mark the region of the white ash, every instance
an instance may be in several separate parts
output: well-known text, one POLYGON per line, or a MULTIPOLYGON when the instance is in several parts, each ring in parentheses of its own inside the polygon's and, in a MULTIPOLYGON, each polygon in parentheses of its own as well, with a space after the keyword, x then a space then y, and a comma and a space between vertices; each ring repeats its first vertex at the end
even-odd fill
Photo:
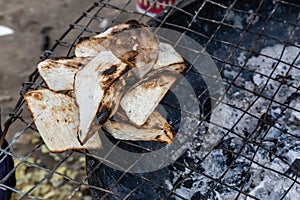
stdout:
MULTIPOLYGON (((288 101, 291 96, 296 93, 300 83, 300 60, 299 55, 300 49, 293 46, 285 46, 279 44, 262 49, 259 56, 252 57, 245 63, 246 56, 243 52, 237 60, 237 64, 245 65, 253 73, 250 77, 240 76, 235 83, 241 87, 231 87, 227 95, 227 105, 223 104, 218 107, 220 113, 226 116, 224 123, 209 126, 211 131, 217 129, 222 130, 223 141, 213 150, 205 157, 204 153, 199 151, 203 141, 196 139, 186 154, 192 159, 184 158, 185 164, 198 170, 186 172, 178 169, 173 173, 174 181, 165 183, 169 189, 173 189, 177 194, 187 199, 210 197, 207 199, 235 199, 239 193, 239 189, 250 195, 260 199, 281 199, 293 183, 292 179, 279 174, 286 172, 295 159, 300 158, 300 141, 295 136, 300 137, 300 95, 288 101), (175 182, 185 176, 184 183, 177 188, 172 188, 175 182), (259 119, 265 116, 269 118, 271 125, 260 123, 259 119), (221 183, 214 182, 209 176, 218 180, 222 176, 221 183), (263 96, 255 95, 250 91, 255 91, 263 96), (192 185, 184 184, 192 179, 192 185), (244 138, 249 138, 249 142, 245 143, 244 138), (229 189, 228 184, 237 190, 229 189), (226 130, 232 128, 233 133, 226 130), (287 108, 287 103, 292 108, 287 108), (274 99, 275 103, 269 100, 274 99), (247 113, 243 112, 247 109, 247 113)), ((300 185, 296 182, 283 199, 290 200, 299 199, 300 185)), ((231 80, 239 74, 237 67, 227 65, 223 74, 226 79, 231 80)), ((252 199, 246 195, 240 194, 238 199, 252 199)))
POLYGON ((257 21, 258 23, 259 17, 255 15, 254 14, 253 10, 249 10, 249 15, 246 19, 246 23, 249 24, 250 22, 253 26, 257 21))
POLYGON ((294 117, 290 120, 294 121, 292 120, 298 120, 299 122, 300 118, 300 98, 298 98, 298 99, 291 102, 290 105, 292 108, 297 109, 292 111, 292 117, 294 117))
POLYGON ((227 16, 226 19, 226 21, 230 22, 228 23, 233 23, 233 25, 237 27, 242 29, 243 27, 243 18, 238 15, 237 15, 232 11, 230 11, 227 16))

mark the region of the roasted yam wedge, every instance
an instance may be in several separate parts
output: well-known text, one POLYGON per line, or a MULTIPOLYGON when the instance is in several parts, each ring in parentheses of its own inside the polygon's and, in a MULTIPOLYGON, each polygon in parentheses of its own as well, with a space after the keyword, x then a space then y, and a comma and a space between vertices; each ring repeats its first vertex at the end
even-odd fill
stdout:
POLYGON ((131 124, 125 114, 121 114, 121 117, 119 112, 116 113, 116 121, 112 120, 108 120, 103 126, 104 130, 111 134, 114 138, 122 140, 143 141, 156 141, 169 144, 173 142, 174 134, 172 127, 168 123, 162 115, 156 111, 154 111, 144 125, 138 127, 131 124))
POLYGON ((159 55, 157 60, 154 66, 154 70, 164 67, 174 64, 184 63, 184 61, 183 59, 175 50, 170 44, 164 43, 161 42, 159 45, 160 49, 159 50, 159 55))
POLYGON ((78 109, 73 98, 69 97, 68 95, 57 93, 47 89, 42 89, 29 92, 24 95, 25 100, 31 113, 37 128, 40 134, 50 151, 55 152, 60 152, 72 149, 82 149, 86 148, 93 149, 97 149, 101 148, 101 142, 99 136, 99 134, 95 134, 89 139, 85 145, 81 145, 78 140, 77 135, 78 128, 79 122, 78 113, 78 109))
POLYGON ((69 58, 51 59, 47 59, 39 63, 37 67, 40 74, 43 79, 51 90, 56 91, 73 90, 74 78, 75 74, 79 71, 79 69, 87 64, 91 59, 89 58, 73 57, 75 58, 69 58))
POLYGON ((185 69, 185 64, 175 64, 177 65, 172 65, 159 70, 154 71, 150 73, 146 77, 135 84, 123 97, 120 103, 121 106, 124 110, 129 119, 135 124, 140 126, 144 124, 155 109, 159 103, 173 84, 177 79, 179 73, 185 69))
POLYGON ((75 50, 75 55, 78 57, 95 57, 98 53, 106 50, 110 50, 115 55, 124 62, 128 63, 132 68, 133 72, 140 78, 141 78, 150 71, 153 67, 158 57, 159 51, 159 42, 156 37, 154 33, 151 32, 151 29, 141 24, 136 21, 130 21, 124 24, 119 24, 96 36, 85 39, 81 41, 76 45, 75 50))
POLYGON ((89 136, 91 129, 92 124, 95 118, 100 105, 110 88, 114 82, 118 80, 128 69, 127 64, 124 63, 109 51, 101 52, 95 57, 83 68, 75 75, 74 89, 76 102, 79 108, 79 121, 80 119, 78 136, 81 143, 85 143, 86 139, 91 136, 89 136))

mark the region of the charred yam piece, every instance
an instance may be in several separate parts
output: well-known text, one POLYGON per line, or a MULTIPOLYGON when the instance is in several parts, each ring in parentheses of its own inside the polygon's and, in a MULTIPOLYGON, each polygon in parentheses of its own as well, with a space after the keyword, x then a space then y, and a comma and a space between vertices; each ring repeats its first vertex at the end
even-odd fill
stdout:
POLYGON ((91 127, 94 120, 97 112, 101 103, 104 100, 105 94, 109 92, 110 87, 115 87, 115 85, 111 85, 117 80, 125 73, 127 69, 127 65, 120 60, 109 51, 105 51, 100 53, 94 58, 83 68, 75 75, 74 88, 76 102, 79 108, 79 128, 78 133, 79 139, 81 143, 85 143, 91 130, 91 127))
POLYGON ((81 145, 78 140, 77 135, 78 128, 79 122, 78 113, 78 109, 75 103, 74 99, 64 94, 60 94, 47 89, 42 89, 29 92, 24 95, 25 100, 32 115, 35 123, 40 134, 50 151, 55 152, 60 152, 72 149, 82 149, 86 148, 93 149, 97 149, 101 148, 101 142, 98 134, 94 134, 88 141, 85 145, 81 145))
POLYGON ((98 53, 106 50, 110 50, 115 55, 124 62, 128 63, 132 67, 133 72, 140 78, 141 78, 150 71, 153 67, 158 57, 159 51, 159 42, 156 37, 152 32, 150 28, 135 21, 130 21, 124 24, 117 25, 100 34, 96 36, 85 39, 81 41, 76 45, 75 50, 75 55, 78 57, 95 57, 98 53))
POLYGON ((184 61, 183 59, 175 50, 170 44, 164 43, 161 42, 159 46, 160 47, 159 52, 158 58, 154 66, 154 69, 158 69, 164 67, 174 64, 184 63, 184 61))
POLYGON ((47 59, 39 63, 37 67, 41 76, 46 83, 50 90, 56 91, 73 90, 74 78, 75 74, 79 71, 79 69, 87 64, 91 59, 89 58, 79 58, 73 57, 75 58, 69 58, 51 59, 47 59))
POLYGON ((185 64, 176 64, 164 68, 160 70, 153 71, 153 72, 148 74, 145 78, 136 83, 123 97, 120 103, 121 107, 123 108, 129 118, 134 124, 139 125, 143 125, 146 121, 170 88, 177 79, 179 73, 185 69, 185 64))
POLYGON ((149 118, 144 125, 138 127, 131 124, 125 114, 124 115, 117 112, 116 117, 117 121, 112 120, 108 120, 102 127, 115 138, 123 140, 150 141, 156 141, 169 144, 173 142, 174 134, 172 127, 168 123, 163 116, 162 116, 155 110, 149 117, 149 118))

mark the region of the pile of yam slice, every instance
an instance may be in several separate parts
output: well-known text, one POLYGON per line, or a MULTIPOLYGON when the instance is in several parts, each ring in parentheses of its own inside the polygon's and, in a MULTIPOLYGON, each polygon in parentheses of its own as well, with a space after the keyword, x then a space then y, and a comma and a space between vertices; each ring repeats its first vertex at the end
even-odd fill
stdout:
POLYGON ((115 138, 123 140, 154 141, 170 144, 174 137, 174 132, 171 126, 161 114, 156 110, 159 103, 178 78, 180 74, 186 67, 183 59, 170 44, 160 42, 150 28, 135 21, 130 21, 126 23, 117 25, 98 35, 86 38, 77 43, 75 47, 75 56, 71 58, 63 58, 47 59, 41 62, 37 66, 40 75, 48 87, 27 92, 24 97, 39 132, 50 151, 55 152, 60 152, 71 149, 100 149, 102 145, 98 132, 99 128, 103 128, 115 138))

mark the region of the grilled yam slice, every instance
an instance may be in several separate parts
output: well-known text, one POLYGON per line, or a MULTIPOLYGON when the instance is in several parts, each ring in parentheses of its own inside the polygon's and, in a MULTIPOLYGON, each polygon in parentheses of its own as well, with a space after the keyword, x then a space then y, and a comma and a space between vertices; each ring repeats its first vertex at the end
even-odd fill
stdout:
POLYGON ((140 78, 141 78, 150 71, 153 67, 158 57, 159 51, 159 42, 156 37, 154 33, 152 33, 151 29, 144 25, 140 24, 136 21, 130 21, 124 24, 119 24, 96 36, 85 39, 81 41, 76 45, 75 50, 75 55, 78 57, 95 57, 98 53, 106 50, 110 50, 115 55, 124 62, 128 63, 132 67, 133 72, 140 78))
POLYGON ((78 134, 79 139, 81 143, 84 143, 88 137, 93 122, 100 105, 104 98, 111 85, 125 73, 127 69, 127 65, 120 60, 109 51, 105 51, 100 53, 94 58, 83 68, 75 75, 74 89, 76 102, 79 108, 79 121, 80 119, 78 134))
POLYGON ((116 119, 119 121, 109 120, 103 125, 104 129, 111 134, 114 138, 122 140, 143 141, 156 141, 169 144, 173 142, 174 134, 172 127, 168 123, 162 115, 156 111, 154 111, 144 125, 139 127, 134 125, 130 123, 126 115, 119 112, 116 113, 116 119))
POLYGON ((24 95, 25 100, 31 113, 38 130, 45 143, 51 152, 60 152, 72 149, 82 149, 86 148, 93 149, 97 149, 101 148, 101 142, 99 136, 99 134, 95 134, 89 139, 85 145, 81 145, 78 140, 77 135, 78 128, 79 122, 78 113, 78 109, 75 103, 74 99, 67 95, 54 92, 50 90, 46 89, 42 89, 29 92, 24 95))
POLYGON ((77 57, 79 58, 75 57, 73 58, 69 58, 51 59, 47 59, 39 63, 37 67, 40 74, 43 79, 51 90, 56 91, 73 90, 74 78, 75 74, 79 71, 79 69, 87 64, 91 59, 89 58, 77 57))
POLYGON ((175 64, 152 72, 148 74, 145 78, 136 83, 123 97, 120 103, 121 107, 125 110, 126 114, 131 121, 132 122, 137 125, 143 125, 146 121, 170 88, 177 79, 178 74, 185 69, 185 64, 175 64))

